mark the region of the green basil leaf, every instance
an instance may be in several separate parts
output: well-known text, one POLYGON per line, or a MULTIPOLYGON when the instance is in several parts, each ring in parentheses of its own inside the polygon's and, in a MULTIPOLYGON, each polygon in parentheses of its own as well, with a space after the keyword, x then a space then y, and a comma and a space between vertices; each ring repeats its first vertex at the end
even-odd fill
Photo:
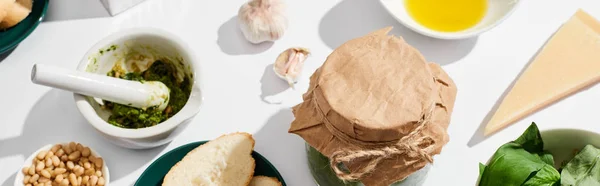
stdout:
POLYGON ((481 178, 482 175, 486 167, 484 164, 480 163, 479 164, 479 177, 481 178))
POLYGON ((504 144, 497 150, 489 163, 484 169, 478 186, 519 186, 525 183, 531 184, 538 183, 554 183, 560 180, 560 173, 552 167, 553 161, 552 155, 543 151, 543 142, 536 124, 532 123, 528 128, 517 140, 504 144), (528 183, 529 179, 532 182, 528 183), (546 170, 548 169, 553 169, 555 170, 546 170))
POLYGON ((552 186, 559 185, 560 183, 560 174, 555 168, 550 165, 545 165, 543 168, 538 171, 530 178, 524 183, 523 182, 522 186, 552 186))
POLYGON ((512 143, 508 143, 499 148, 499 149, 485 169, 480 181, 480 186, 518 186, 524 183, 529 179, 531 174, 542 169, 545 166, 549 165, 542 161, 538 155, 525 151, 520 145, 512 143))
POLYGON ((543 151, 543 142, 541 136, 541 135, 536 124, 532 123, 520 137, 513 142, 519 144, 523 147, 523 148, 529 152, 536 153, 542 153, 543 151))
POLYGON ((548 165, 553 166, 554 166, 554 160, 552 154, 550 154, 550 153, 546 151, 541 154, 540 155, 541 160, 548 164, 548 165))
POLYGON ((586 145, 573 159, 568 162, 562 171, 561 176, 561 185, 566 186, 600 186, 600 150, 595 147, 591 145, 586 145))

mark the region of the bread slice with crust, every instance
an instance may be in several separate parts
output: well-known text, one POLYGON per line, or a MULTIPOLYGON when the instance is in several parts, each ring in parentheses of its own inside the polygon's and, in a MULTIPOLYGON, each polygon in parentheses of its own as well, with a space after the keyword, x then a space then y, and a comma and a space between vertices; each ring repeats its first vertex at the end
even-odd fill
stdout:
MULTIPOLYGON (((0 22, 0 29, 4 29, 12 27, 16 25, 23 20, 30 14, 31 10, 18 3, 17 3, 13 1, 15 0, 9 0, 13 2, 2 9, 5 11, 0 12, 0 14, 5 14, 3 18, 0 22)), ((1 5, 4 6, 6 5, 1 5)))
POLYGON ((253 177, 249 185, 250 186, 282 186, 281 182, 276 178, 264 176, 257 176, 253 177))
POLYGON ((33 1, 31 0, 16 0, 15 2, 30 10, 32 9, 33 1))
POLYGON ((170 169, 163 181, 163 186, 247 186, 250 182, 254 173, 255 165, 255 161, 251 155, 255 142, 251 134, 245 133, 232 133, 220 137, 206 143, 196 148, 187 154, 183 159, 170 169))
POLYGON ((2 22, 7 15, 9 10, 13 8, 12 7, 15 2, 15 0, 0 0, 0 23, 2 22))

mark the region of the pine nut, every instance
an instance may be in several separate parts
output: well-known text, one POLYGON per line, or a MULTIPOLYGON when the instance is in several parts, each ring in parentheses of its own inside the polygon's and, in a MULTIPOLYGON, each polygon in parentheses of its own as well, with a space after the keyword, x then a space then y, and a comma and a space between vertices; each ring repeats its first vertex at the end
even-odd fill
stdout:
POLYGON ((70 185, 77 186, 78 186, 77 178, 75 174, 71 173, 70 175, 69 173, 69 182, 72 184, 70 185))
POLYGON ((73 148, 72 150, 69 145, 65 145, 67 146, 63 147, 65 153, 67 154, 71 154, 73 152, 73 148))
POLYGON ((51 178, 51 176, 50 172, 47 171, 47 170, 43 170, 39 173, 44 177, 47 178, 51 178))
POLYGON ((39 178, 38 182, 41 183, 45 183, 50 181, 49 178, 44 177, 40 177, 42 178, 39 178))
POLYGON ((68 161, 66 165, 69 170, 72 170, 74 167, 74 163, 72 161, 68 161))
POLYGON ((91 153, 91 149, 89 147, 85 147, 82 151, 83 158, 84 157, 88 157, 91 153))
POLYGON ((59 157, 60 157, 65 154, 65 152, 62 148, 58 150, 55 155, 59 157))
POLYGON ((101 158, 97 158, 95 162, 94 163, 97 169, 98 167, 98 169, 102 168, 103 164, 103 159, 101 158))
POLYGON ((57 183, 61 183, 64 178, 62 174, 58 174, 55 179, 55 180, 57 183))
POLYGON ((61 186, 68 186, 69 184, 69 183, 68 179, 63 179, 60 185, 61 186))
POLYGON ((76 146, 76 150, 81 152, 81 150, 82 152, 84 148, 81 144, 77 143, 76 146))
POLYGON ((37 174, 35 174, 30 178, 29 182, 32 183, 37 182, 38 178, 39 180, 39 175, 37 174))
POLYGON ((53 156, 51 157, 52 163, 52 165, 56 167, 60 165, 60 160, 57 156, 53 156))
POLYGON ((57 168, 54 170, 56 174, 62 174, 66 172, 67 170, 64 168, 57 168))
POLYGON ((23 175, 24 173, 25 175, 28 174, 29 167, 26 167, 22 168, 23 175))
POLYGON ((95 171, 91 169, 89 169, 85 171, 85 175, 86 175, 90 176, 95 175, 95 171))
POLYGON ((45 161, 45 165, 46 167, 50 167, 53 163, 51 159, 52 158, 46 158, 45 161))
POLYGON ((102 177, 101 176, 98 180, 98 186, 104 186, 105 184, 105 179, 102 177))
POLYGON ((89 176, 84 176, 82 179, 82 183, 80 184, 85 185, 89 183, 89 181, 88 183, 89 179, 89 176))
POLYGON ((51 151, 55 153, 60 149, 62 149, 62 145, 61 144, 58 144, 54 145, 51 149, 51 151))
POLYGON ((36 166, 32 165, 33 166, 30 166, 28 171, 29 175, 34 175, 35 173, 36 166))
POLYGON ((74 142, 70 142, 68 145, 71 150, 75 151, 77 147, 76 143, 74 142))
POLYGON ((50 152, 47 152, 44 158, 44 159, 48 159, 52 157, 53 155, 54 157, 54 153, 52 151, 48 151, 50 152))
POLYGON ((68 156, 65 154, 64 154, 60 157, 61 161, 68 161, 68 156))
POLYGON ((36 157, 38 158, 36 159, 43 160, 47 153, 47 151, 43 150, 39 152, 36 157))
POLYGON ((74 171, 77 176, 80 176, 84 174, 84 168, 83 167, 79 167, 74 170, 76 171, 74 171))
POLYGON ((74 152, 68 156, 68 159, 74 161, 72 160, 76 160, 80 157, 81 153, 80 151, 76 151, 74 152))
POLYGON ((30 175, 26 175, 23 179, 23 184, 25 184, 29 183, 29 182, 31 178, 31 176, 30 175))
POLYGON ((89 162, 85 162, 83 166, 85 169, 90 169, 91 168, 91 164, 89 162))
POLYGON ((90 177, 90 183, 92 186, 96 186, 98 182, 98 177, 94 175, 90 177))
POLYGON ((44 163, 40 161, 39 163, 38 161, 37 167, 36 165, 35 171, 38 172, 44 169, 45 168, 45 164, 44 163))

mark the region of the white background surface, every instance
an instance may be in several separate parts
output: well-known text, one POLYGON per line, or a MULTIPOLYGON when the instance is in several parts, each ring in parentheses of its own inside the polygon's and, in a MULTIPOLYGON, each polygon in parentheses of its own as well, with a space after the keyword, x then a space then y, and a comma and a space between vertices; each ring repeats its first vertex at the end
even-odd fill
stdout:
POLYGON ((288 184, 292 186, 315 185, 306 164, 303 139, 286 132, 293 117, 288 108, 300 102, 302 93, 307 89, 309 76, 319 67, 331 51, 345 41, 386 26, 394 26, 393 34, 401 36, 421 51, 428 60, 440 63, 458 85, 458 97, 449 130, 451 140, 444 148, 442 154, 435 157, 435 163, 429 172, 425 185, 474 185, 478 175, 478 162, 485 162, 501 144, 514 139, 534 120, 543 129, 562 127, 582 128, 593 131, 600 131, 597 117, 600 100, 600 87, 594 86, 547 108, 486 139, 481 138, 479 127, 502 94, 544 43, 578 8, 582 8, 594 16, 600 19, 600 0, 524 0, 511 17, 494 29, 476 38, 456 41, 445 41, 425 37, 408 30, 395 21, 376 0, 316 0, 288 1, 290 27, 283 38, 273 44, 251 45, 244 40, 234 18, 243 0, 210 1, 176 0, 149 0, 112 18, 94 8, 93 15, 84 14, 87 5, 83 3, 64 3, 76 1, 52 0, 54 4, 49 13, 56 18, 42 24, 11 53, 0 58, 0 185, 12 185, 15 173, 28 155, 43 145, 66 141, 76 141, 92 147, 105 157, 111 172, 111 185, 131 185, 149 164, 162 154, 178 146, 196 141, 212 139, 226 133, 241 131, 253 133, 256 139, 256 150, 268 158, 280 171, 288 184), (205 104, 190 126, 170 144, 155 149, 136 151, 121 148, 108 143, 84 120, 75 107, 72 94, 32 84, 30 80, 30 70, 34 63, 50 64, 74 69, 90 46, 108 34, 123 29, 142 26, 163 28, 180 36, 193 48, 201 60, 205 77, 205 104), (314 52, 307 60, 302 79, 298 82, 296 91, 290 89, 272 73, 270 65, 281 51, 294 46, 308 47, 314 52), (76 15, 61 15, 68 10, 78 10, 76 15), (91 19, 72 19, 98 17, 91 19))

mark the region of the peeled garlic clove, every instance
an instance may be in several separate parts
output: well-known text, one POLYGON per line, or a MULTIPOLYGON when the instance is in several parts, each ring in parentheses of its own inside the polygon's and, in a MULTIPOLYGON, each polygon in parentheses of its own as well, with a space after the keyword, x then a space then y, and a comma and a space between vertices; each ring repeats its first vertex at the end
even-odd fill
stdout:
POLYGON ((266 41, 274 41, 283 36, 285 30, 287 29, 288 23, 287 19, 284 13, 285 9, 285 5, 282 0, 251 0, 239 8, 238 17, 239 26, 243 34, 249 42, 257 44, 266 41))
POLYGON ((281 78, 287 81, 290 87, 294 88, 294 84, 301 73, 306 58, 310 53, 309 49, 303 48, 290 48, 280 54, 276 60, 273 68, 276 74, 281 78))

